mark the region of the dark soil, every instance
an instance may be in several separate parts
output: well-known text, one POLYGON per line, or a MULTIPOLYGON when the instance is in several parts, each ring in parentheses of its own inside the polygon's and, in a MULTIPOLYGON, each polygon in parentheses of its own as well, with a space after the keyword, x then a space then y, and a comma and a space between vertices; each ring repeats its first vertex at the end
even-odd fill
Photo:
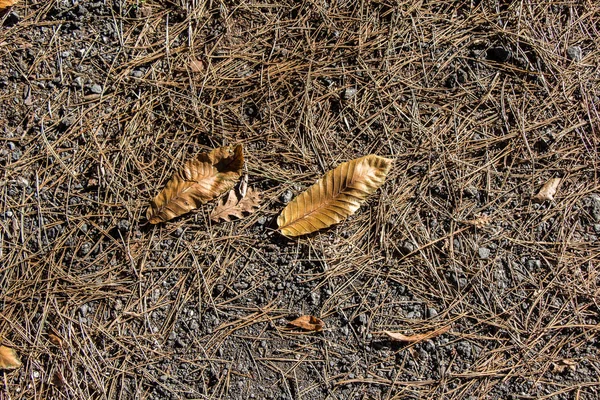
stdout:
POLYGON ((24 364, 19 370, 0 372, 0 399, 389 399, 393 398, 470 399, 596 399, 600 397, 599 323, 600 267, 599 105, 600 101, 600 3, 593 1, 333 1, 329 2, 152 0, 56 1, 23 0, 1 16, 0 49, 0 342, 17 350, 24 364), (264 203, 256 213, 238 221, 216 224, 208 216, 215 202, 164 224, 148 225, 144 215, 149 202, 184 161, 214 147, 243 143, 251 186, 263 192, 264 203), (396 159, 386 182, 356 213, 341 224, 303 238, 289 240, 277 232, 275 219, 285 204, 338 163, 372 153, 396 159), (415 344, 390 341, 380 332, 423 333, 451 324, 450 332, 415 344), (315 315, 326 323, 319 334, 290 329, 286 323, 301 315, 315 315), (563 178, 553 201, 536 202, 531 199, 549 178, 563 178), (474 227, 468 222, 487 216, 491 222, 474 227))

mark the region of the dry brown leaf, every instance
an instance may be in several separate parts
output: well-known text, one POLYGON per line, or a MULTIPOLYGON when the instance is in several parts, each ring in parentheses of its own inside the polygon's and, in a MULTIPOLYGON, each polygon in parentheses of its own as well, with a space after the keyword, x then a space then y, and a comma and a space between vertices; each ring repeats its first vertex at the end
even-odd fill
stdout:
POLYGON ((365 199, 382 185, 391 167, 393 160, 374 155, 368 155, 342 164, 327 173, 315 184, 292 200, 283 210, 277 220, 281 233, 287 236, 297 236, 307 234, 330 226, 339 222, 352 214, 358 209, 365 199))
POLYGON ((399 341, 411 343, 414 343, 426 340, 444 334, 450 330, 450 325, 448 325, 432 331, 420 334, 408 335, 408 336, 398 332, 385 331, 381 332, 386 335, 391 339, 395 341, 399 341))
POLYGON ((488 215, 483 215, 471 220, 464 221, 465 224, 473 226, 477 228, 481 228, 487 225, 491 222, 491 217, 488 215))
POLYGON ((228 146, 215 149, 209 153, 202 153, 195 159, 186 162, 181 171, 176 172, 163 189, 151 202, 146 214, 148 221, 153 224, 164 222, 198 208, 202 204, 214 199, 232 188, 240 178, 244 160, 242 146, 238 145, 234 147, 228 146))
POLYGON ((0 11, 8 7, 12 6, 18 2, 20 0, 0 0, 0 11))
POLYGON ((15 350, 11 348, 2 345, 0 348, 0 370, 13 370, 18 368, 22 365, 15 350))
POLYGON ((554 195, 556 194, 558 186, 561 182, 561 178, 552 178, 545 183, 537 194, 532 198, 538 202, 550 201, 554 200, 554 195))
POLYGON ((204 71, 204 64, 202 60, 196 59, 190 61, 189 66, 190 71, 194 73, 200 73, 204 71))
POLYGON ((575 371, 577 366, 577 362, 573 360, 569 359, 562 359, 556 362, 552 362, 553 370, 559 373, 563 373, 565 370, 569 369, 573 371, 575 371))
POLYGON ((233 217, 240 218, 244 218, 244 213, 248 214, 254 212, 260 205, 261 197, 260 192, 256 191, 249 187, 246 191, 246 195, 240 199, 234 188, 229 192, 226 198, 221 199, 211 213, 211 220, 216 221, 222 220, 225 221, 230 222, 233 217))
POLYGON ((54 345, 60 347, 62 347, 63 343, 62 339, 58 336, 52 333, 49 333, 48 336, 49 341, 54 345))
POLYGON ((305 315, 290 322, 289 321, 289 325, 310 331, 318 332, 322 331, 325 325, 322 320, 313 316, 305 315))

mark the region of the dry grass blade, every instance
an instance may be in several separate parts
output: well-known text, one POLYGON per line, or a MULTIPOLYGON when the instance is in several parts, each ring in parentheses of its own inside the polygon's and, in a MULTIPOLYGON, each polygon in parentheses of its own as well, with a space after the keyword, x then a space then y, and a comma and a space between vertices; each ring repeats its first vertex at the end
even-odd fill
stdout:
POLYGON ((20 0, 0 0, 0 10, 2 10, 8 7, 12 6, 18 2, 20 0))
POLYGON ((214 199, 233 187, 240 177, 244 161, 242 146, 238 145, 234 148, 227 146, 218 148, 208 153, 201 153, 198 158, 186 162, 182 170, 176 173, 166 185, 164 189, 152 200, 146 214, 150 223, 154 224, 167 221, 197 208, 202 204, 214 199))
POLYGON ((297 236, 307 234, 330 226, 353 214, 360 206, 365 199, 382 185, 392 164, 392 160, 375 155, 368 155, 342 164, 330 171, 314 185, 291 201, 284 209, 277 220, 281 232, 286 236, 297 236))
POLYGON ((314 316, 304 315, 290 322, 289 321, 289 325, 310 331, 319 332, 323 330, 325 323, 320 319, 314 316))
POLYGON ((451 325, 447 325, 438 329, 428 332, 420 334, 409 335, 405 335, 399 332, 383 331, 382 333, 388 336, 391 340, 412 343, 414 343, 429 339, 443 334, 449 331, 451 325))
POLYGON ((558 186, 561 182, 561 178, 552 178, 545 183, 540 190, 537 195, 534 196, 533 199, 538 202, 550 201, 554 200, 554 195, 556 194, 558 186))
POLYGON ((212 211, 210 216, 213 221, 217 221, 221 220, 229 222, 234 218, 243 218, 245 213, 247 214, 253 212, 260 206, 261 196, 260 192, 256 191, 251 188, 248 188, 244 197, 239 198, 235 190, 231 190, 228 194, 226 198, 221 199, 217 205, 212 211))
POLYGON ((11 348, 4 346, 0 346, 0 370, 13 370, 18 368, 22 365, 15 350, 11 348))

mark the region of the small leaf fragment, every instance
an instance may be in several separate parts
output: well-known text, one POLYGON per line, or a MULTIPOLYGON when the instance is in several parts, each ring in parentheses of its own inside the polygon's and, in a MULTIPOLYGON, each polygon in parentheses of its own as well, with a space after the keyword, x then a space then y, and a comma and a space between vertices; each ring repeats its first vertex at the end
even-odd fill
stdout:
POLYGON ((292 200, 283 210, 277 220, 280 231, 284 235, 290 237, 308 234, 338 223, 354 213, 366 199, 370 195, 382 185, 392 165, 393 160, 375 155, 369 155, 360 158, 345 162, 327 173, 312 186, 292 200))
POLYGON ((58 347, 62 347, 63 343, 62 339, 59 336, 52 333, 49 333, 48 336, 48 340, 54 345, 58 347))
POLYGON ((232 221, 232 218, 243 218, 244 214, 248 214, 254 212, 260 206, 261 196, 260 192, 256 191, 251 188, 247 188, 245 197, 240 198, 237 193, 236 190, 232 189, 225 198, 221 199, 211 213, 211 220, 217 222, 221 220, 228 222, 232 221))
POLYGON ((569 369, 573 371, 575 371, 577 366, 577 362, 573 360, 569 359, 561 359, 556 362, 552 362, 553 370, 559 373, 563 373, 565 370, 569 369))
POLYGON ((200 73, 204 71, 204 64, 202 60, 198 59, 194 59, 189 62, 189 68, 191 72, 196 73, 200 73))
POLYGON ((0 370, 13 370, 19 368, 22 364, 18 357, 18 356, 15 350, 11 348, 2 345, 0 348, 0 370))
POLYGON ((18 2, 20 0, 0 0, 0 11, 3 10, 8 7, 12 6, 18 2))
POLYGON ((423 341, 444 334, 450 330, 450 325, 447 325, 438 329, 421 334, 407 335, 398 332, 384 331, 382 333, 388 336, 391 340, 412 343, 423 341))
POLYGON ((536 201, 541 203, 545 201, 553 201, 559 185, 561 181, 561 178, 552 178, 545 183, 537 194, 532 198, 536 201))
POLYGON ((289 325, 310 331, 318 332, 322 331, 325 325, 322 320, 314 316, 304 315, 290 322, 289 321, 289 325))
POLYGON ((487 215, 482 215, 472 220, 468 220, 463 222, 467 225, 473 226, 477 228, 481 228, 487 226, 491 221, 491 216, 487 215))
POLYGON ((202 153, 196 158, 185 163, 181 171, 176 172, 163 189, 151 202, 146 214, 147 219, 153 224, 164 222, 184 214, 197 208, 201 205, 218 197, 235 186, 241 175, 241 171, 244 164, 243 150, 241 144, 234 147, 228 146, 215 149, 209 153, 202 153))

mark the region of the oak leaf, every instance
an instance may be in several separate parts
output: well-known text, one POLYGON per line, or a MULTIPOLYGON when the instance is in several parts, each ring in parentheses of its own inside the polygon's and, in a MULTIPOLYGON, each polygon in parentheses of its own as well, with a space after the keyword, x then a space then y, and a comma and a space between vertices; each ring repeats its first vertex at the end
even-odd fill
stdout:
POLYGON ((211 220, 218 222, 220 220, 230 222, 233 217, 240 218, 244 218, 244 213, 248 214, 254 212, 260 205, 261 197, 260 192, 256 191, 251 188, 248 188, 244 197, 240 198, 234 189, 230 190, 227 196, 221 199, 211 213, 211 220))
POLYGON ((20 0, 0 0, 0 11, 8 7, 12 6, 18 2, 20 0))
POLYGON ((0 370, 13 370, 18 368, 22 365, 15 350, 11 348, 2 345, 0 348, 0 370))
POLYGON ((420 334, 409 335, 405 335, 399 332, 383 331, 382 333, 388 336, 391 340, 412 343, 420 342, 426 340, 427 340, 445 333, 450 330, 450 325, 447 325, 438 329, 428 332, 420 334))
POLYGON ((243 151, 241 144, 234 147, 228 146, 215 149, 209 153, 202 153, 195 159, 190 160, 185 163, 181 171, 176 172, 163 189, 151 202, 146 214, 148 221, 153 224, 164 222, 193 210, 201 205, 218 197, 233 187, 239 179, 244 162, 243 151))
POLYGON ((281 213, 277 221, 281 233, 286 236, 298 236, 314 232, 337 223, 351 215, 358 209, 365 199, 382 185, 392 165, 393 160, 375 155, 369 155, 343 163, 334 169, 328 172, 315 184, 292 200, 281 213))
POLYGON ((314 316, 304 315, 290 322, 289 321, 289 325, 310 331, 319 332, 323 330, 325 323, 320 319, 314 316))
POLYGON ((559 178, 552 178, 545 183, 537 194, 532 198, 536 201, 541 203, 545 201, 550 201, 554 200, 554 195, 556 194, 558 186, 562 180, 559 178))

